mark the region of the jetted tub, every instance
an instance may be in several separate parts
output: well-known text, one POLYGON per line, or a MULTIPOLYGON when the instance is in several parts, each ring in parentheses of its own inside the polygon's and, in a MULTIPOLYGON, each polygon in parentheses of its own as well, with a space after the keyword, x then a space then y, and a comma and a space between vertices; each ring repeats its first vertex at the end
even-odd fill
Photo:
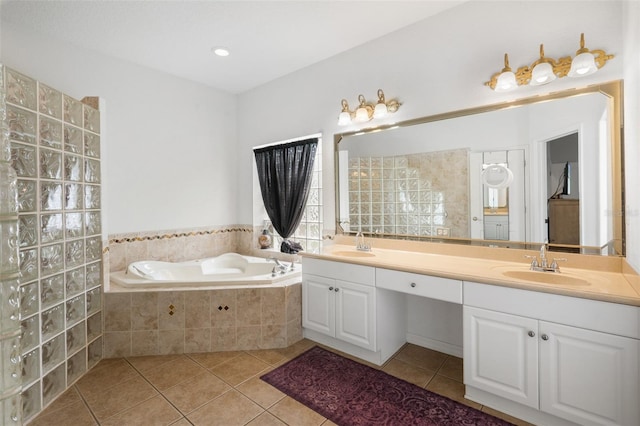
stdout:
POLYGON ((294 270, 289 270, 290 262, 280 262, 287 267, 284 272, 274 261, 256 257, 245 256, 235 253, 226 253, 217 257, 181 262, 145 261, 139 261, 131 263, 126 270, 109 274, 111 283, 127 289, 145 288, 182 289, 190 287, 201 288, 205 287, 244 288, 254 286, 287 285, 291 282, 300 282, 292 279, 301 277, 301 270, 300 265, 295 265, 294 270))

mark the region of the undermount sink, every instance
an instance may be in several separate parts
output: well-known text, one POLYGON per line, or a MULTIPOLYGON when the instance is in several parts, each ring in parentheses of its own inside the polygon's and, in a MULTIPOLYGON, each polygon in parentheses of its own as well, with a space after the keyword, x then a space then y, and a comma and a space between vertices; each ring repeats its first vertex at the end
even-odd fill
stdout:
POLYGON ((531 281, 539 283, 560 285, 581 286, 587 286, 591 285, 590 282, 582 278, 565 273, 546 272, 534 271, 527 269, 504 269, 504 267, 496 268, 497 269, 502 269, 500 273, 506 277, 521 280, 531 281))
POLYGON ((375 254, 371 252, 359 251, 354 250, 352 251, 337 251, 332 253, 333 255, 349 257, 375 257, 375 254))

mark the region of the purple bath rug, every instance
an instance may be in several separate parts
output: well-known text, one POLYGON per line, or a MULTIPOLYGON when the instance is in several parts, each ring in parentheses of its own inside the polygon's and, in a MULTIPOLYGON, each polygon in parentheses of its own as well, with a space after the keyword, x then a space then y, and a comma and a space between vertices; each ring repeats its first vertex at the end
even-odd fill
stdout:
POLYGON ((410 425, 435 426, 508 426, 512 424, 419 387, 381 371, 359 363, 315 346, 299 356, 261 377, 261 379, 308 407, 341 426, 369 425, 387 425, 391 426, 410 425))

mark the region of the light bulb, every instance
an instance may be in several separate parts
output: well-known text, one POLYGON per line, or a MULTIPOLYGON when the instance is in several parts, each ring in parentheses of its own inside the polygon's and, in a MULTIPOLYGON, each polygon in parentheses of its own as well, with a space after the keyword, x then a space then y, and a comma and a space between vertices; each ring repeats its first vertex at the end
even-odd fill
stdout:
POLYGON ((373 115, 374 118, 382 118, 386 116, 388 112, 387 105, 384 103, 380 102, 376 104, 373 115))
POLYGON ((569 77, 579 77, 589 75, 595 73, 598 69, 595 63, 595 58, 593 54, 589 52, 584 52, 577 55, 572 61, 571 68, 568 74, 569 77))
POLYGON ((498 77, 494 91, 499 92, 506 92, 515 89, 517 85, 515 74, 511 71, 503 71, 498 77))
POLYGON ((529 84, 534 86, 539 85, 543 85, 551 82, 557 78, 553 71, 552 65, 546 62, 541 62, 534 67, 532 71, 532 76, 529 84))

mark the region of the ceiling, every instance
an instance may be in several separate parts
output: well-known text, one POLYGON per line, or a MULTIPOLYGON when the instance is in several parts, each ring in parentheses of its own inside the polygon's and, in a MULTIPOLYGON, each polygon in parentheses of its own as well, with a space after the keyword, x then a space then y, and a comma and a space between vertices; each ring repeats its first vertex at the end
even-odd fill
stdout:
POLYGON ((386 1, 176 1, 148 0, 144 1, 82 0, 71 1, 53 0, 35 1, 3 0, 1 4, 2 24, 34 32, 103 54, 135 63, 232 93, 241 93, 439 13, 463 2, 458 0, 386 1), (232 54, 224 59, 212 54, 212 47, 227 47, 232 54))

